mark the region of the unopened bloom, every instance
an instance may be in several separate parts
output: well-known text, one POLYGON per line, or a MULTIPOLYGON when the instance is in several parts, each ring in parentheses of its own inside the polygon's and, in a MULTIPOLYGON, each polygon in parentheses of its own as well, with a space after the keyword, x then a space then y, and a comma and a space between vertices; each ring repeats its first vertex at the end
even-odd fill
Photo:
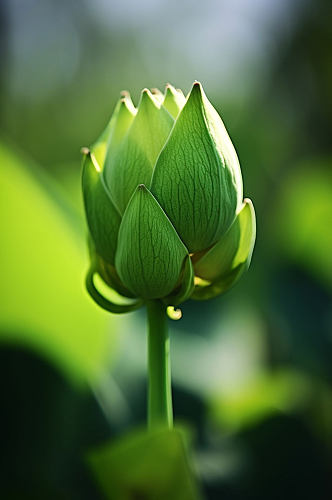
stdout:
POLYGON ((137 110, 133 104, 128 93, 123 94, 104 133, 90 149, 85 151, 83 170, 83 195, 90 237, 91 279, 97 273, 106 284, 123 296, 145 300, 162 299, 166 304, 176 305, 189 298, 202 299, 213 297, 229 289, 249 266, 255 240, 255 216, 252 201, 243 198, 242 176, 236 152, 220 117, 207 98, 200 84, 196 81, 186 99, 181 91, 168 84, 164 96, 160 91, 143 89, 137 110))

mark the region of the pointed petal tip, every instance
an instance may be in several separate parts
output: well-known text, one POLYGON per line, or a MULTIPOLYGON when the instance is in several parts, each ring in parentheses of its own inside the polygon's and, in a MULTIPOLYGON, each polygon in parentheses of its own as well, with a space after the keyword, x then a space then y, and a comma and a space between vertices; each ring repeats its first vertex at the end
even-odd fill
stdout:
POLYGON ((157 88, 151 88, 151 93, 154 99, 161 105, 164 99, 164 96, 162 92, 157 88))
POLYGON ((85 158, 88 158, 94 167, 97 172, 100 172, 101 170, 101 169, 95 156, 91 150, 87 147, 82 147, 81 150, 81 152, 85 158))
POLYGON ((128 91, 124 90, 120 92, 120 109, 126 108, 131 114, 135 115, 137 111, 137 110, 134 105, 130 94, 128 91))
POLYGON ((146 105, 153 104, 156 108, 160 109, 160 102, 158 102, 158 100, 157 95, 153 95, 149 89, 148 88, 144 88, 141 93, 141 98, 138 107, 139 109, 141 105, 146 105))
POLYGON ((189 92, 187 96, 187 102, 191 97, 195 97, 196 96, 197 98, 202 100, 204 98, 205 94, 202 86, 200 82, 196 80, 195 80, 190 91, 189 92))
POLYGON ((177 88, 170 83, 168 82, 165 86, 165 90, 164 94, 165 96, 170 93, 172 95, 177 97, 181 96, 185 97, 184 96, 182 89, 178 88, 177 88))
MULTIPOLYGON (((89 164, 92 164, 95 169, 98 173, 101 172, 101 169, 99 164, 95 156, 87 147, 83 147, 81 150, 81 151, 85 158, 89 160, 89 164)), ((84 161, 84 166, 86 165, 86 161, 84 161)))
POLYGON ((136 191, 139 193, 144 194, 146 194, 148 191, 148 189, 145 184, 139 184, 137 187, 136 191))
POLYGON ((120 103, 119 108, 121 111, 121 108, 128 107, 128 98, 124 97, 122 97, 121 99, 120 97, 120 103))
POLYGON ((192 86, 191 92, 196 91, 194 92, 198 92, 202 94, 203 93, 203 89, 202 85, 199 81, 195 80, 192 86))
POLYGON ((178 93, 174 86, 173 86, 169 83, 167 83, 165 87, 165 91, 164 94, 165 98, 169 95, 176 97, 176 96, 178 93))
POLYGON ((246 204, 251 205, 249 206, 253 207, 253 203, 251 199, 249 198, 244 198, 243 203, 246 204))
POLYGON ((253 218, 255 218, 255 210, 254 205, 251 199, 247 198, 244 198, 243 203, 243 209, 247 205, 251 213, 253 218))
POLYGON ((176 119, 179 113, 182 109, 186 101, 182 91, 177 89, 168 82, 165 87, 163 105, 173 118, 176 119))
POLYGON ((158 96, 162 94, 162 92, 157 88, 151 88, 151 92, 153 95, 157 95, 158 96))

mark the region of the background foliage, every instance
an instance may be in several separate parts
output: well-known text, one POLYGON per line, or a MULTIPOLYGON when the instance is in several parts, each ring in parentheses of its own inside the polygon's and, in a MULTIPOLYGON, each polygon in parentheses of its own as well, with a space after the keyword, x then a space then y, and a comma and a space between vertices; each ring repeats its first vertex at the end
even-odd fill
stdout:
MULTIPOLYGON (((87 259, 80 190, 80 148, 93 142, 105 125, 123 86, 131 91, 136 104, 141 87, 163 87, 168 81, 188 91, 194 79, 201 80, 208 96, 222 116, 240 157, 246 195, 254 200, 257 216, 257 243, 250 271, 229 294, 206 303, 185 303, 182 321, 171 324, 175 416, 193 429, 193 459, 206 498, 227 500, 308 498, 325 499, 331 497, 332 383, 332 325, 331 302, 332 272, 332 155, 330 135, 332 109, 331 8, 329 0, 182 1, 96 1, 6 0, 1 3, 0 137, 1 275, 0 285, 1 459, 1 498, 49 498, 80 499, 103 498, 87 463, 102 463, 104 454, 87 457, 91 451, 144 424, 146 396, 144 311, 118 318, 105 314, 87 297, 83 285, 87 259)), ((112 470, 120 483, 129 484, 130 474, 116 475, 122 460, 127 461, 125 440, 112 470)), ((179 459, 179 471, 186 486, 186 463, 179 459)), ((138 434, 131 445, 140 457, 138 434)), ((141 464, 150 464, 148 454, 141 464)))

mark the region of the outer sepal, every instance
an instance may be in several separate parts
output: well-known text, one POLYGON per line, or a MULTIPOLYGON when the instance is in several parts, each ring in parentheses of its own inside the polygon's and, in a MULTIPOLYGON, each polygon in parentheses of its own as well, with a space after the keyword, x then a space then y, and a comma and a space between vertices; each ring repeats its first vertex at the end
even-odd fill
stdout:
POLYGON ((93 265, 88 272, 86 278, 86 287, 88 292, 95 302, 103 309, 113 313, 118 314, 127 313, 135 310, 139 308, 143 305, 143 301, 139 299, 131 301, 130 303, 119 303, 112 301, 104 296, 98 289, 95 284, 94 279, 96 272, 93 265))
POLYGON ((213 247, 199 260, 194 265, 195 273, 198 278, 196 281, 196 286, 192 298, 199 300, 205 300, 214 297, 223 293, 232 287, 249 267, 256 237, 256 222, 254 208, 251 200, 245 198, 243 207, 229 230, 217 244, 213 247))
POLYGON ((124 286, 114 266, 110 264, 105 261, 96 253, 92 257, 94 260, 96 273, 98 273, 102 279, 110 288, 115 290, 118 294, 123 296, 127 298, 135 298, 136 296, 124 286))
POLYGON ((178 283, 184 260, 188 253, 186 249, 168 218, 158 203, 147 188, 143 185, 139 185, 133 195, 124 214, 119 231, 118 243, 115 261, 116 269, 124 285, 136 295, 145 299, 161 298, 169 295, 178 283))
POLYGON ((190 252, 201 251, 215 243, 224 234, 231 224, 242 199, 242 180, 240 168, 234 148, 223 124, 219 116, 207 99, 200 84, 195 83, 180 114, 177 119, 171 134, 156 163, 151 184, 151 191, 166 212, 190 252))
POLYGON ((167 297, 164 301, 166 305, 177 306, 189 299, 192 294, 194 290, 194 270, 192 264, 191 259, 188 254, 184 261, 182 275, 180 279, 180 285, 176 288, 172 294, 167 297))
POLYGON ((124 213, 126 207, 134 191, 139 184, 144 184, 149 185, 151 180, 153 169, 157 156, 164 145, 173 125, 174 121, 170 114, 163 108, 158 100, 154 98, 150 92, 146 88, 142 93, 137 113, 123 141, 119 147, 114 153, 110 147, 107 157, 103 174, 113 200, 120 213, 124 213))
POLYGON ((84 204, 89 230, 97 252, 107 263, 114 264, 116 246, 117 244, 117 237, 120 225, 121 218, 111 199, 102 177, 100 168, 93 154, 86 149, 83 162, 82 184, 84 204))

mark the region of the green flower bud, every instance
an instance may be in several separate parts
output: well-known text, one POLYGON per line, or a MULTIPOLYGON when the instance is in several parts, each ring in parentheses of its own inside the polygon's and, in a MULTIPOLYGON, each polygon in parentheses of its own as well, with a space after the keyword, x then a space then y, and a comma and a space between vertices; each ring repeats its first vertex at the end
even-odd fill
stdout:
MULTIPOLYGON (((138 307, 142 300, 161 298, 167 305, 176 305, 189 298, 206 299, 224 292, 234 284, 249 265, 255 240, 255 215, 251 200, 243 200, 241 171, 235 150, 220 117, 208 100, 200 84, 196 81, 186 99, 180 90, 168 84, 163 95, 158 89, 143 90, 136 110, 127 92, 123 94, 106 129, 90 150, 84 148, 83 177, 83 196, 90 238, 91 269, 88 275, 88 289, 100 305, 116 312, 121 312, 121 306, 106 301, 95 288, 94 275, 98 274, 105 283, 123 297, 140 299, 133 302, 132 308, 138 307)), ((122 312, 131 310, 127 302, 122 312)))

